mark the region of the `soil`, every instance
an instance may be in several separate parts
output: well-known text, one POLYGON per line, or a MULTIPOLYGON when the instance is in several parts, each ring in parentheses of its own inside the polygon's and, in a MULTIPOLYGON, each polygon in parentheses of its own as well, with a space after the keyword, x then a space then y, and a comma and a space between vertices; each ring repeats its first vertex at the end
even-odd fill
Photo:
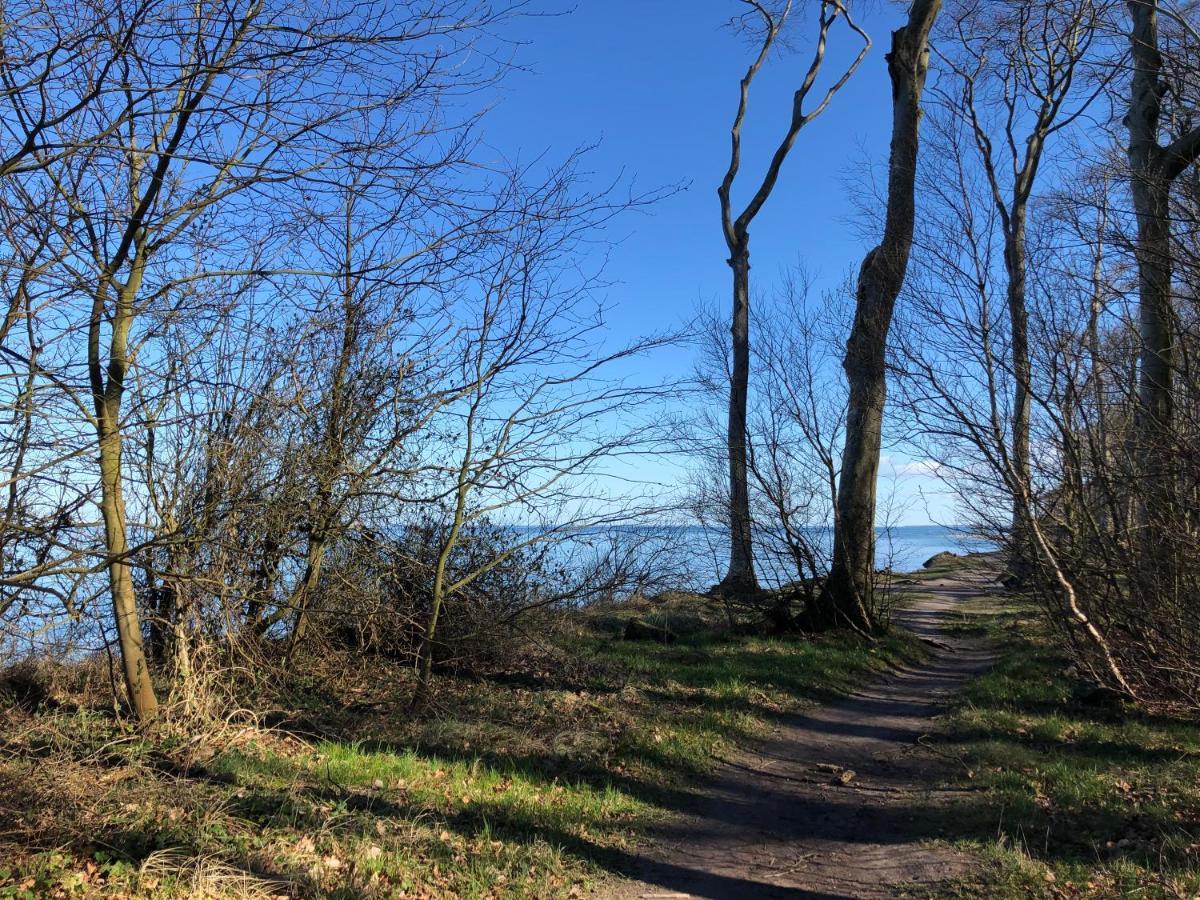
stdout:
POLYGON ((723 763, 713 778, 689 793, 677 816, 650 836, 630 864, 633 879, 605 893, 618 898, 762 898, 785 897, 866 898, 929 895, 938 885, 968 875, 979 863, 936 839, 953 835, 954 806, 964 792, 944 786, 962 774, 955 759, 928 746, 925 737, 937 730, 936 718, 954 692, 990 665, 993 657, 984 641, 944 630, 955 606, 983 590, 983 576, 960 575, 921 583, 922 596, 896 616, 902 624, 930 642, 931 653, 925 663, 894 671, 878 682, 836 703, 784 719, 771 738, 723 763))

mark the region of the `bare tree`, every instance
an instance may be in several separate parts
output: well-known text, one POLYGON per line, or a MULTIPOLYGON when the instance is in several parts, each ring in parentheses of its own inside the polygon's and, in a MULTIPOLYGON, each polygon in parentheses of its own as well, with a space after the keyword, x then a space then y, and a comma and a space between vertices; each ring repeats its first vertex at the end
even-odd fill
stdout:
MULTIPOLYGON (((1096 36, 1101 11, 1093 0, 1079 0, 1050 6, 1030 0, 1014 0, 999 4, 964 3, 954 10, 952 30, 957 47, 950 59, 962 90, 958 98, 947 98, 950 112, 967 120, 1002 234, 1011 361, 1012 399, 1010 452, 1015 480, 1030 485, 1031 371, 1026 293, 1029 263, 1027 245, 1029 207, 1048 139, 1080 117, 1105 87, 1106 78, 1076 91, 1077 76, 1096 36)), ((1010 566, 1019 578, 1028 572, 1032 547, 1022 503, 1014 497, 1010 566)))
POLYGON ((493 571, 531 549, 615 522, 635 520, 660 504, 655 497, 607 495, 607 466, 664 448, 666 440, 661 402, 674 395, 675 387, 630 381, 617 374, 622 365, 669 343, 670 337, 652 337, 607 350, 602 343, 603 311, 592 298, 593 277, 568 278, 564 266, 580 236, 629 205, 610 201, 604 194, 576 195, 573 166, 557 169, 513 211, 490 260, 456 310, 464 323, 453 351, 457 361, 441 416, 448 423, 453 442, 435 453, 424 477, 433 482, 429 496, 445 513, 434 543, 428 612, 422 625, 417 703, 423 703, 430 688, 440 620, 447 605, 493 571), (472 555, 469 539, 479 526, 499 517, 516 518, 508 538, 472 555))
POLYGON ((876 490, 887 388, 886 357, 888 336, 895 303, 903 285, 913 240, 921 103, 929 61, 928 37, 941 8, 941 0, 913 0, 906 25, 892 33, 892 47, 887 59, 893 94, 893 122, 885 218, 881 242, 866 255, 858 275, 855 316, 843 363, 849 384, 846 434, 839 479, 832 569, 818 597, 806 613, 812 627, 848 626, 867 633, 875 627, 874 596, 876 490))
POLYGON ((741 138, 752 82, 770 54, 793 13, 792 0, 773 6, 758 0, 740 0, 751 9, 737 24, 759 34, 758 53, 740 82, 739 102, 731 129, 731 149, 729 165, 718 189, 723 233, 730 255, 727 261, 733 273, 732 335, 732 363, 729 393, 727 440, 729 477, 730 566, 720 586, 726 593, 752 593, 758 588, 753 563, 753 538, 747 470, 747 410, 750 364, 750 259, 749 228, 774 189, 783 165, 804 126, 820 115, 861 64, 870 48, 870 37, 855 23, 844 0, 820 0, 812 55, 804 78, 793 95, 791 121, 750 201, 735 215, 730 195, 741 166, 741 138), (862 40, 862 48, 808 111, 804 108, 823 68, 829 34, 840 19, 862 40))
MULTIPOLYGON (((1166 534, 1167 523, 1178 520, 1175 478, 1177 462, 1172 453, 1175 406, 1173 384, 1178 342, 1173 285, 1171 194, 1173 184, 1200 155, 1200 127, 1192 126, 1186 106, 1173 123, 1182 132, 1164 145, 1164 100, 1173 93, 1164 72, 1159 25, 1159 0, 1129 0, 1129 36, 1132 59, 1129 108, 1126 118, 1130 188, 1137 220, 1136 255, 1138 269, 1139 323, 1142 346, 1140 357, 1136 425, 1134 430, 1135 452, 1143 472, 1142 510, 1147 566, 1143 574, 1166 591, 1173 591, 1174 565, 1168 548, 1172 545, 1166 534)), ((1166 11, 1187 36, 1196 37, 1185 18, 1166 11)))
POLYGON ((67 144, 83 148, 37 171, 72 210, 72 257, 64 261, 85 327, 91 422, 99 455, 99 504, 104 524, 105 559, 130 703, 141 720, 155 717, 157 703, 146 658, 132 569, 123 458, 127 387, 140 354, 152 354, 152 330, 139 334, 136 326, 168 303, 186 304, 190 285, 211 279, 245 276, 263 270, 263 234, 263 203, 273 194, 322 184, 317 174, 352 153, 368 157, 372 148, 390 149, 397 133, 433 135, 442 127, 435 99, 452 85, 468 89, 481 83, 475 72, 459 65, 473 35, 497 15, 473 3, 452 1, 405 17, 370 4, 332 7, 255 2, 234 7, 200 8, 185 4, 157 5, 131 37, 121 90, 97 96, 89 106, 87 133, 73 119, 61 124, 67 144), (234 234, 252 231, 254 239, 218 243, 204 237, 217 221, 234 234), (207 251, 185 263, 178 250, 199 245, 207 251), (110 142, 82 142, 94 131, 113 136, 110 142))
MULTIPOLYGON (((748 406, 748 462, 750 507, 754 521, 754 559, 761 583, 771 590, 760 595, 722 595, 730 623, 743 611, 773 631, 787 631, 794 626, 793 606, 797 600, 806 601, 827 575, 832 547, 827 524, 832 518, 836 490, 837 460, 845 418, 844 391, 837 388, 838 364, 849 317, 840 292, 816 298, 811 276, 801 268, 787 273, 779 289, 756 300, 751 321, 758 335, 751 361, 762 379, 748 406)), ((725 448, 706 444, 706 437, 718 432, 714 402, 685 433, 689 454, 703 446, 701 467, 693 477, 697 489, 691 500, 692 513, 704 524, 723 522, 728 496, 725 448)), ((730 373, 730 354, 721 312, 705 311, 700 332, 701 358, 697 374, 702 391, 714 401, 724 393, 730 373)), ((712 565, 718 564, 714 547, 712 565)))

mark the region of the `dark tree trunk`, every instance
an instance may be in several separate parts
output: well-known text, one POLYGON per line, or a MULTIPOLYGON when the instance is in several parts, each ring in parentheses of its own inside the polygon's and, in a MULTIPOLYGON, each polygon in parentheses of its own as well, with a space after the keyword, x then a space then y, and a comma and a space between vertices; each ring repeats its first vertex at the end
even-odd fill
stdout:
POLYGON ((747 404, 750 363, 749 338, 749 227, 768 199, 776 184, 783 165, 803 127, 821 113, 862 62, 871 43, 841 0, 819 0, 817 17, 818 32, 809 66, 801 84, 793 94, 791 118, 787 131, 775 151, 757 189, 740 214, 735 215, 730 195, 741 166, 741 132, 747 109, 751 84, 768 56, 793 7, 789 1, 776 13, 757 0, 743 0, 760 22, 764 32, 758 53, 740 81, 738 106, 730 131, 730 162, 718 190, 722 228, 729 254, 728 262, 733 272, 732 361, 727 442, 729 482, 730 569, 716 590, 727 595, 756 593, 758 589, 753 563, 753 549, 748 480, 747 404), (821 72, 830 30, 840 20, 865 41, 863 47, 810 111, 804 105, 821 72))
POLYGON ((1132 72, 1130 109, 1126 118, 1132 196, 1137 219, 1136 255, 1139 278, 1139 321, 1141 345, 1135 418, 1129 444, 1138 472, 1135 507, 1140 533, 1142 568, 1140 579, 1146 591, 1160 595, 1175 590, 1174 530, 1180 523, 1179 503, 1175 489, 1173 442, 1175 423, 1172 377, 1174 365, 1173 252, 1169 205, 1172 182, 1200 155, 1200 128, 1194 129, 1165 147, 1159 143, 1162 98, 1168 88, 1162 81, 1162 58, 1159 48, 1157 0, 1130 0, 1132 72))
POLYGON ((864 259, 858 277, 855 316, 843 364, 849 383, 848 417, 836 508, 834 554, 830 575, 806 618, 817 628, 848 626, 867 632, 875 627, 873 587, 874 579, 876 489, 886 393, 886 347, 894 306, 904 281, 913 238, 921 99, 929 63, 928 35, 941 6, 941 0, 913 0, 906 25, 893 33, 891 50, 887 58, 893 93, 893 128, 891 141, 887 203, 882 241, 864 259))
POLYGON ((743 244, 729 260, 733 275, 732 356, 727 441, 729 470, 731 547, 729 569, 720 587, 727 593, 746 594, 758 591, 753 562, 752 521, 750 512, 747 470, 748 441, 747 432, 747 410, 750 361, 749 334, 749 249, 743 244))
POLYGON ((1033 566, 1034 553, 1026 507, 1022 497, 1032 493, 1030 454, 1031 450, 1031 383, 1032 373, 1028 335, 1028 315, 1026 303, 1026 214, 1025 199, 1016 201, 1006 232, 1004 257, 1007 273, 1007 300, 1011 332, 1011 351, 1014 382, 1011 461, 1012 476, 1021 487, 1013 492, 1012 517, 1012 559, 1009 564, 1018 582, 1023 583, 1028 577, 1033 566))
MULTIPOLYGON (((1140 326, 1142 339, 1136 431, 1169 431, 1173 416, 1171 393, 1172 369, 1171 310, 1172 253, 1169 214, 1170 184, 1179 168, 1159 144, 1161 101, 1164 88, 1160 80, 1162 60, 1158 49, 1157 0, 1132 0, 1129 4, 1132 22, 1131 39, 1133 66, 1130 109, 1126 121, 1129 132, 1129 158, 1132 194, 1138 225, 1136 254, 1139 276, 1140 326)), ((1154 441, 1143 442, 1148 449, 1154 441)))

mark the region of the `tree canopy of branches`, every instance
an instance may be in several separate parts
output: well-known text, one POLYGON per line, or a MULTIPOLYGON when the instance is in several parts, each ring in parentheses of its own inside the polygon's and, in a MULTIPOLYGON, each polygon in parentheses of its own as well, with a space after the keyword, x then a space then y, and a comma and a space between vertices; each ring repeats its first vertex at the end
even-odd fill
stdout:
MULTIPOLYGON (((426 4, 250 2, 219 5, 113 0, 71 8, 38 4, 5 22, 0 116, 6 137, 0 168, 7 305, 1 333, 3 406, 14 427, 2 436, 6 500, 0 519, 0 617, 57 635, 74 622, 89 646, 114 625, 128 702, 137 719, 154 721, 163 694, 187 679, 197 647, 216 644, 223 653, 290 659, 329 618, 350 558, 375 574, 375 589, 356 583, 359 608, 338 607, 342 617, 376 619, 383 608, 421 636, 410 644, 428 679, 439 616, 450 602, 519 559, 530 565, 553 536, 606 522, 616 504, 601 502, 603 460, 654 447, 659 419, 638 412, 662 398, 667 387, 633 383, 616 370, 660 339, 606 347, 596 274, 583 271, 578 253, 620 210, 650 200, 586 188, 575 155, 542 170, 481 159, 472 96, 497 84, 507 68, 497 28, 517 11, 473 0, 426 4), (523 532, 535 515, 557 516, 551 526, 523 532), (432 557, 408 538, 419 533, 434 543, 432 557)), ((513 609, 570 596, 560 577, 513 609)))

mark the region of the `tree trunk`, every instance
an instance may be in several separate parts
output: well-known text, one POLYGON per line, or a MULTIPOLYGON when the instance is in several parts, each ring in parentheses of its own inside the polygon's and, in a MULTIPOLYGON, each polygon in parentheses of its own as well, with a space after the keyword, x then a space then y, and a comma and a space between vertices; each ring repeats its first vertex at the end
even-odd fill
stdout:
POLYGON ((1161 79, 1162 61, 1159 44, 1156 0, 1130 0, 1132 60, 1131 102, 1127 118, 1131 190, 1137 221, 1136 256, 1139 280, 1139 323, 1141 344, 1135 417, 1128 444, 1138 470, 1134 516, 1140 532, 1141 582, 1146 593, 1162 596, 1175 590, 1174 528, 1180 521, 1173 471, 1174 410, 1172 381, 1174 362, 1174 314, 1172 298, 1173 253, 1169 203, 1172 182, 1200 153, 1200 129, 1195 129, 1164 148, 1159 141, 1162 96, 1166 89, 1161 79))
POLYGON ((110 590, 128 698, 134 713, 140 721, 147 722, 157 717, 158 705, 151 679, 142 636, 126 533, 126 511, 122 487, 120 413, 125 375, 128 369, 127 346, 133 317, 132 300, 140 286, 143 265, 139 254, 127 282, 122 285, 110 276, 102 280, 95 297, 89 331, 88 354, 98 442, 101 496, 100 503, 104 526, 110 590), (115 286, 118 302, 111 318, 111 333, 106 380, 101 362, 100 335, 108 293, 115 286))
POLYGON ((750 362, 749 339, 749 249, 744 243, 728 261, 733 273, 732 360, 727 440, 730 492, 729 525, 731 532, 729 569, 720 586, 723 592, 734 594, 754 593, 757 589, 753 560, 752 523, 749 502, 747 471, 748 446, 747 425, 748 386, 750 362))
POLYGON ((121 480, 122 441, 118 430, 104 426, 99 435, 101 482, 101 509, 104 523, 110 587, 125 680, 131 706, 139 721, 151 721, 157 715, 157 700, 151 681, 142 636, 126 536, 126 515, 121 480))
POLYGON ((1133 68, 1131 105, 1126 121, 1130 137, 1128 152, 1131 174, 1131 192, 1138 221, 1136 255, 1139 277, 1140 327, 1142 342, 1136 430, 1169 430, 1172 421, 1171 376, 1172 367, 1171 306, 1172 255, 1169 210, 1170 177, 1166 170, 1163 150, 1158 142, 1163 86, 1159 83, 1162 61, 1158 46, 1157 13, 1155 0, 1131 0, 1133 68))
POLYGON ((308 609, 311 592, 315 590, 319 580, 327 543, 324 535, 312 535, 309 541, 306 557, 306 567, 300 583, 295 593, 292 604, 297 612, 288 650, 289 658, 306 634, 309 621, 308 609))
POLYGON ((1014 206, 1006 235, 1004 256, 1007 280, 1007 297, 1011 334, 1011 353, 1014 382, 1012 425, 1011 474, 1021 486, 1021 490, 1013 492, 1012 517, 1012 557, 1009 566, 1019 582, 1025 582, 1030 572, 1034 554, 1022 491, 1032 496, 1030 453, 1031 435, 1031 401, 1030 396, 1032 372, 1028 335, 1028 313, 1026 303, 1026 209, 1024 200, 1019 200, 1014 206))
POLYGON ((1154 170, 1134 171, 1132 192, 1138 220, 1137 260, 1139 275, 1139 321, 1141 345, 1137 411, 1135 435, 1142 435, 1142 460, 1150 464, 1145 474, 1152 479, 1156 477, 1154 457, 1169 437, 1173 420, 1172 379, 1173 359, 1171 283, 1172 279, 1172 253, 1168 206, 1170 187, 1154 170))
POLYGON ((413 699, 414 707, 420 709, 427 702, 432 683, 436 634, 442 608, 445 600, 447 568, 450 556, 454 549, 464 520, 463 513, 463 505, 460 499, 450 531, 440 550, 436 561, 434 575, 431 587, 431 601, 418 656, 418 687, 413 699))
POLYGON ((835 516, 834 558, 831 571, 808 616, 811 626, 822 628, 846 625, 866 632, 874 628, 874 575, 876 495, 886 391, 886 347, 894 306, 904 281, 913 238, 915 215, 915 188, 922 95, 929 62, 928 35, 941 6, 941 0, 913 0, 907 24, 893 33, 891 50, 887 58, 893 93, 893 127, 890 152, 888 193, 883 236, 879 245, 866 254, 858 275, 855 316, 843 364, 849 383, 847 423, 835 516))
POLYGON ((474 460, 475 433, 474 429, 483 396, 482 392, 476 394, 466 420, 465 431, 465 448, 458 472, 455 490, 455 506, 452 521, 440 548, 435 565, 431 587, 431 603, 418 653, 418 687, 413 699, 414 708, 422 708, 427 701, 432 684, 433 666, 437 628, 447 592, 446 580, 449 561, 456 547, 467 517, 467 499, 472 486, 471 467, 474 460))

